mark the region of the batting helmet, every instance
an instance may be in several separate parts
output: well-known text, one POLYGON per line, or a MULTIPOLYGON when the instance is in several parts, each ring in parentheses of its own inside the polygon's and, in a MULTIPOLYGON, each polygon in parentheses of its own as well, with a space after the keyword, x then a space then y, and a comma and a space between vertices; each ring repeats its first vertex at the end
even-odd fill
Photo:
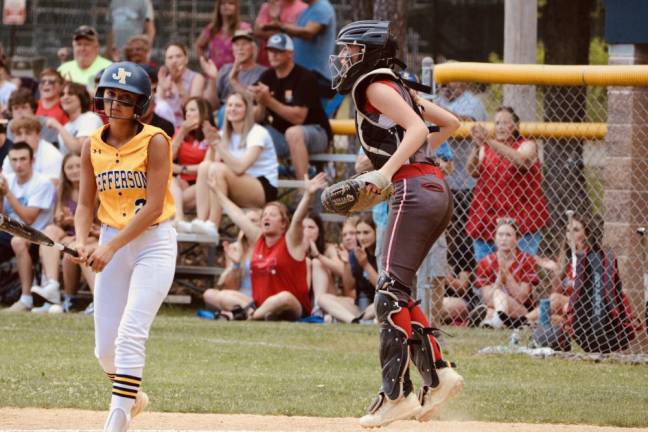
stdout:
MULTIPOLYGON (((129 62, 119 62, 111 65, 104 70, 99 81, 95 95, 94 102, 96 110, 103 111, 104 107, 104 101, 114 101, 115 99, 105 98, 104 94, 106 89, 117 89, 132 93, 138 96, 137 100, 134 105, 134 118, 137 119, 145 113, 149 105, 151 97, 151 82, 146 71, 135 63, 129 62)), ((117 101, 125 105, 129 105, 129 102, 117 101)), ((110 113, 108 117, 113 117, 110 113)))
POLYGON ((341 29, 337 37, 337 43, 340 47, 340 54, 330 56, 330 67, 332 74, 332 88, 340 93, 345 94, 350 92, 357 78, 377 68, 391 66, 391 60, 395 58, 397 45, 390 32, 390 21, 365 20, 351 23, 341 29), (358 47, 354 50, 350 47, 358 47))

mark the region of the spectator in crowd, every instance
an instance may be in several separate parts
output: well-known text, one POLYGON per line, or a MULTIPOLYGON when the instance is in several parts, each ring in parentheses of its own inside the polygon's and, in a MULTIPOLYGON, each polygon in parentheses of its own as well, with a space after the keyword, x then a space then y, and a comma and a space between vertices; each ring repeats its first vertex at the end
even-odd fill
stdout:
POLYGON ((7 120, 0 118, 0 165, 1 167, 7 155, 12 143, 7 138, 7 120))
POLYGON ((108 18, 111 29, 108 33, 106 48, 107 55, 114 61, 119 61, 121 57, 121 50, 124 48, 131 37, 140 35, 145 36, 151 46, 154 41, 156 32, 154 20, 154 10, 151 0, 111 0, 108 18))
POLYGON ((63 88, 63 93, 61 97, 61 105, 70 120, 64 125, 54 118, 48 118, 47 122, 47 126, 59 131, 58 140, 60 152, 65 155, 71 152, 80 154, 82 147, 85 142, 89 142, 90 136, 96 129, 103 126, 103 121, 99 116, 91 110, 91 103, 90 96, 85 86, 72 82, 67 82, 63 88))
MULTIPOLYGON (((63 155, 51 143, 40 138, 41 124, 34 116, 27 116, 11 122, 11 130, 14 136, 14 143, 19 142, 25 142, 32 148, 33 154, 30 165, 30 169, 46 178, 50 179, 53 183, 57 183, 60 176, 63 155)), ((10 158, 5 158, 2 167, 3 174, 10 174, 14 173, 13 166, 10 162, 10 158)))
POLYGON ((542 236, 541 230, 547 223, 549 216, 545 197, 542 188, 542 174, 538 148, 534 141, 523 138, 519 132, 519 118, 511 107, 499 107, 495 114, 495 138, 490 138, 488 132, 481 124, 472 127, 471 134, 474 144, 467 162, 467 170, 477 181, 469 211, 466 232, 473 240, 475 259, 479 261, 494 250, 493 236, 498 218, 503 217, 513 218, 519 226, 520 241, 519 246, 521 250, 531 255, 536 255, 542 236))
POLYGON ((323 311, 339 321, 349 323, 357 323, 361 320, 375 318, 373 303, 375 292, 375 285, 378 278, 377 265, 375 253, 376 237, 376 230, 375 225, 371 217, 363 216, 359 220, 355 228, 356 236, 356 242, 341 253, 344 269, 342 280, 342 296, 326 293, 321 296, 319 302, 323 311))
MULTIPOLYGON (((53 223, 44 228, 44 233, 56 242, 66 245, 73 244, 75 236, 74 221, 74 216, 78 199, 81 163, 80 157, 75 151, 66 154, 63 160, 63 167, 56 197, 53 223)), ((59 269, 61 262, 61 252, 55 248, 44 246, 39 246, 43 277, 42 286, 32 286, 32 292, 46 300, 43 306, 31 309, 35 313, 41 313, 48 312, 53 304, 60 304, 61 300, 60 291, 59 269)), ((69 312, 72 296, 75 286, 65 288, 65 297, 63 311, 69 312)), ((71 262, 63 265, 64 277, 66 272, 78 272, 77 265, 71 262)), ((88 273, 86 278, 92 289, 94 281, 94 274, 86 267, 84 274, 88 273)), ((96 224, 92 229, 92 239, 97 241, 100 227, 96 224)), ((76 84, 81 87, 85 91, 83 86, 76 84)))
POLYGON ((293 40, 285 34, 279 33, 269 38, 267 46, 271 68, 264 72, 258 84, 248 87, 258 104, 255 109, 257 122, 265 120, 279 158, 283 158, 289 155, 295 170, 296 178, 302 179, 309 169, 309 154, 326 152, 333 137, 329 122, 322 108, 319 97, 312 89, 316 78, 311 72, 293 62, 293 40))
POLYGON ((177 129, 183 121, 182 108, 190 97, 202 96, 205 82, 204 76, 188 68, 188 55, 186 47, 179 43, 170 43, 165 50, 165 65, 160 68, 158 75, 158 86, 157 98, 168 103, 174 112, 174 125, 177 129))
POLYGON ((47 68, 40 73, 39 88, 40 98, 37 103, 37 107, 35 113, 38 116, 52 118, 64 125, 70 120, 61 106, 61 97, 64 81, 61 75, 55 69, 47 68))
POLYGON ((306 260, 307 248, 303 241, 303 221, 311 205, 316 191, 326 185, 324 173, 319 173, 312 179, 305 178, 304 193, 291 221, 286 206, 276 201, 266 204, 263 210, 260 227, 249 220, 238 206, 212 184, 220 205, 236 225, 243 230, 246 236, 254 246, 250 266, 254 304, 248 307, 244 311, 250 319, 259 320, 281 319, 294 321, 311 313, 311 302, 308 289, 306 260))
POLYGON ((335 52, 336 30, 336 19, 335 12, 328 0, 304 0, 308 7, 299 16, 296 24, 280 23, 276 29, 294 38, 295 53, 294 57, 295 63, 314 73, 317 78, 318 88, 321 97, 331 97, 334 93, 331 89, 331 75, 329 67, 329 58, 335 52))
POLYGON ((205 160, 199 167, 196 187, 197 217, 192 223, 192 232, 217 235, 222 215, 222 209, 214 191, 219 191, 241 207, 259 208, 277 198, 278 166, 276 153, 271 139, 266 129, 254 122, 253 104, 251 98, 241 93, 232 93, 227 100, 224 125, 221 136, 214 127, 207 127, 206 135, 211 147, 205 160), (217 161, 212 156, 212 152, 218 157, 217 161))
POLYGON ((20 87, 11 94, 9 101, 9 112, 11 115, 11 120, 8 125, 8 139, 13 142, 17 141, 14 136, 11 128, 12 122, 22 118, 35 116, 41 125, 41 138, 51 143, 57 143, 58 135, 56 130, 47 126, 47 118, 42 116, 36 116, 37 103, 32 92, 28 88, 20 87))
POLYGON ((240 0, 216 0, 212 21, 205 27, 195 42, 194 48, 197 59, 203 57, 206 49, 208 50, 208 57, 218 69, 226 64, 234 62, 234 56, 232 46, 232 37, 237 29, 251 30, 252 26, 246 22, 240 20, 240 0))
MULTIPOLYGON (((571 225, 566 227, 565 238, 562 249, 556 260, 547 258, 535 257, 538 265, 550 271, 552 290, 550 297, 550 311, 552 323, 561 324, 568 309, 569 298, 573 294, 577 267, 578 257, 584 255, 590 250, 597 250, 602 249, 597 240, 596 229, 591 219, 578 214, 573 214, 571 225), (576 254, 572 254, 571 247, 572 243, 576 254)), ((533 322, 537 322, 539 311, 537 307, 527 315, 528 319, 533 322)))
MULTIPOLYGON (((34 170, 34 152, 32 146, 24 142, 20 141, 13 144, 6 159, 9 161, 12 169, 10 173, 5 170, 0 175, 0 212, 7 215, 11 218, 29 225, 38 230, 43 230, 52 220, 55 196, 55 188, 51 181, 34 170)), ((4 262, 15 256, 21 284, 21 298, 6 310, 12 312, 30 311, 33 306, 33 300, 31 292, 33 281, 33 257, 37 257, 39 247, 20 237, 14 237, 0 230, 0 262, 4 262)))
POLYGON ((175 133, 175 128, 172 122, 174 119, 174 115, 173 111, 166 101, 160 99, 158 100, 155 96, 157 90, 158 80, 158 70, 149 64, 139 64, 147 73, 151 82, 151 92, 152 96, 146 110, 140 118, 140 122, 157 127, 163 130, 169 137, 173 137, 175 133))
MULTIPOLYGON (((450 225, 447 229, 448 261, 453 279, 462 281, 461 284, 465 284, 476 265, 473 250, 473 242, 471 238, 465 235, 465 231, 475 180, 465 168, 474 143, 469 139, 450 139, 448 143, 453 153, 453 170, 444 178, 452 192, 454 210, 450 225)), ((439 86, 438 97, 435 102, 442 107, 451 112, 462 121, 484 121, 488 118, 486 111, 480 99, 469 90, 466 83, 458 82, 453 82, 439 86)))
POLYGON ((172 151, 174 160, 172 190, 176 208, 175 221, 177 232, 191 232, 191 224, 184 221, 185 209, 193 209, 196 205, 196 183, 198 168, 205 158, 209 145, 205 131, 205 124, 209 124, 213 129, 214 125, 211 106, 206 100, 200 97, 193 97, 188 100, 183 109, 185 120, 178 129, 172 140, 172 151))
MULTIPOLYGON (((256 83, 267 68, 260 65, 256 62, 257 51, 258 51, 255 39, 250 30, 237 30, 232 38, 234 62, 226 64, 219 70, 211 60, 200 57, 203 72, 208 76, 205 98, 216 108, 221 108, 219 114, 224 111, 224 104, 229 95, 235 92, 246 93, 248 86, 256 83)), ((222 125, 222 120, 219 115, 219 125, 222 125)))
POLYGON ((129 38, 123 48, 125 60, 139 64, 141 66, 148 65, 157 69, 157 65, 150 57, 152 44, 146 35, 141 34, 139 35, 135 35, 129 38))
POLYGON ((603 233, 603 219, 596 215, 588 217, 574 213, 570 237, 567 243, 573 242, 574 251, 570 250, 567 256, 571 265, 574 282, 565 311, 565 318, 561 328, 586 352, 609 353, 626 350, 643 327, 640 321, 637 321, 628 298, 623 288, 616 257, 614 251, 602 245, 603 233))
POLYGON ((480 290, 482 302, 488 307, 486 320, 480 323, 484 326, 493 328, 514 327, 527 323, 526 314, 534 307, 533 292, 533 287, 539 283, 534 257, 518 249, 519 230, 515 220, 510 218, 500 218, 497 223, 495 236, 496 250, 479 261, 475 274, 475 287, 480 290))
MULTIPOLYGON (((253 304, 250 268, 253 247, 241 229, 235 243, 223 242, 223 246, 225 257, 225 268, 218 281, 215 289, 207 289, 203 295, 206 306, 217 311, 219 315, 228 320, 247 319, 246 308, 253 304)), ((261 214, 261 209, 249 209, 244 212, 246 217, 256 226, 260 226, 261 214)))
POLYGON ((312 293, 313 303, 313 308, 312 315, 323 317, 323 312, 319 306, 319 298, 326 293, 336 293, 337 289, 335 285, 335 271, 339 272, 341 277, 343 269, 343 263, 338 256, 338 251, 334 244, 325 242, 326 234, 323 222, 318 212, 311 211, 304 219, 303 224, 303 240, 307 249, 307 271, 309 287, 312 293))
POLYGON ((93 89, 95 75, 113 62, 99 55, 99 51, 100 47, 96 30, 92 26, 82 25, 75 30, 73 37, 73 60, 68 61, 59 66, 58 71, 65 80, 72 81, 88 87, 89 90, 93 89))
POLYGON ((264 66, 269 66, 268 58, 266 48, 267 39, 274 34, 278 32, 283 24, 295 24, 300 15, 309 6, 301 0, 270 0, 264 2, 261 6, 255 21, 255 33, 259 39, 259 55, 257 61, 264 66))
POLYGON ((0 61, 0 114, 6 111, 10 95, 18 87, 11 81, 11 77, 10 70, 8 64, 1 60, 0 61))

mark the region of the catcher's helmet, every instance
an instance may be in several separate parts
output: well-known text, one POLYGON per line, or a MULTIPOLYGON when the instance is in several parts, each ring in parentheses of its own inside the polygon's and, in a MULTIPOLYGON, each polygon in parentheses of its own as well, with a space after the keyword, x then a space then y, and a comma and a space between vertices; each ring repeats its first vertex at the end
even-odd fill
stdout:
MULTIPOLYGON (((113 101, 113 99, 104 98, 105 90, 109 88, 123 90, 138 95, 137 101, 134 106, 134 118, 136 119, 143 115, 146 111, 150 102, 151 96, 151 82, 146 71, 137 64, 130 62, 119 62, 108 66, 103 72, 98 84, 94 99, 95 109, 102 112, 104 108, 104 101, 113 101)), ((119 118, 113 116, 109 112, 109 117, 119 118)), ((120 103, 128 104, 125 101, 120 103)))
POLYGON ((395 58, 397 45, 390 33, 390 21, 365 20, 351 23, 341 29, 337 37, 337 43, 340 47, 340 54, 330 56, 330 67, 332 74, 332 88, 343 94, 350 92, 357 78, 370 71, 380 67, 389 67, 391 64, 390 60, 395 58), (358 49, 351 49, 352 45, 358 49))

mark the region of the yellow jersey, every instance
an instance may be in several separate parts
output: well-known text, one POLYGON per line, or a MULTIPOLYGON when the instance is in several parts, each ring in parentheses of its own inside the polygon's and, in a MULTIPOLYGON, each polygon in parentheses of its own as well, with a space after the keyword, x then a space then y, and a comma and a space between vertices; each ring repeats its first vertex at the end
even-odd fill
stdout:
POLYGON ((108 125, 98 129, 91 135, 90 148, 90 155, 96 183, 99 205, 97 216, 101 223, 120 229, 124 228, 141 209, 146 204, 148 155, 148 146, 152 137, 157 134, 161 134, 166 140, 169 146, 169 174, 162 213, 155 223, 163 222, 173 217, 175 213, 175 207, 171 189, 173 159, 170 138, 160 129, 150 125, 142 124, 142 130, 127 143, 118 149, 104 142, 101 136, 108 125))

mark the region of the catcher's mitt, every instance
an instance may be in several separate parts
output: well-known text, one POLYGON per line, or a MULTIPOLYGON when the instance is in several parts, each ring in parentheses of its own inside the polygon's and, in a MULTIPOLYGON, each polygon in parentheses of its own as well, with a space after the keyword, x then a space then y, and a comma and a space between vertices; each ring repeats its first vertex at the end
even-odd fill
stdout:
POLYGON ((334 184, 326 188, 321 195, 321 200, 324 208, 331 212, 344 215, 354 212, 366 210, 383 201, 389 198, 393 189, 391 182, 384 177, 379 171, 373 170, 359 175, 343 181, 334 184), (375 185, 381 192, 379 194, 367 191, 365 186, 369 183, 375 185))

